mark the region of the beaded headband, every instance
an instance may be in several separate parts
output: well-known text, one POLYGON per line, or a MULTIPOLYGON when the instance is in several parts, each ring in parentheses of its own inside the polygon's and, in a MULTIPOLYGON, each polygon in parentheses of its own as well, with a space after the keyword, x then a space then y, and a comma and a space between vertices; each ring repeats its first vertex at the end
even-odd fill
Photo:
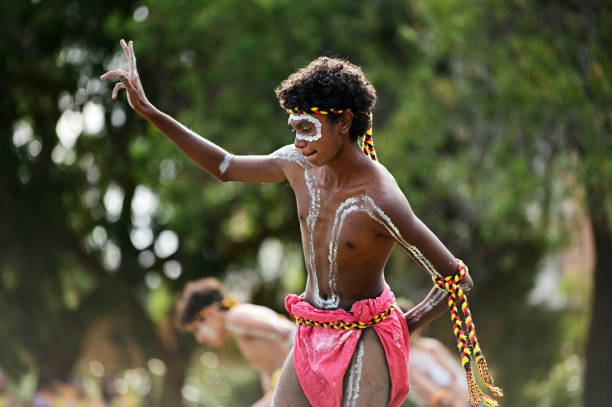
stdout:
MULTIPOLYGON (((355 113, 368 115, 369 119, 369 125, 364 135, 364 139, 362 147, 362 151, 367 155, 369 155, 372 160, 377 161, 377 156, 374 147, 372 126, 373 128, 373 115, 371 111, 355 111, 355 113)), ((331 108, 327 110, 321 110, 317 107, 312 107, 304 111, 296 107, 291 109, 287 109, 288 113, 292 114, 296 113, 301 114, 312 114, 312 113, 325 115, 330 114, 341 114, 346 111, 352 111, 351 108, 337 109, 331 108)))
POLYGON ((193 330, 196 324, 200 319, 204 319, 208 317, 211 313, 213 309, 217 309, 221 308, 226 309, 230 309, 238 304, 236 297, 232 295, 228 295, 222 300, 208 305, 203 307, 194 317, 192 321, 184 325, 184 328, 189 331, 193 330))

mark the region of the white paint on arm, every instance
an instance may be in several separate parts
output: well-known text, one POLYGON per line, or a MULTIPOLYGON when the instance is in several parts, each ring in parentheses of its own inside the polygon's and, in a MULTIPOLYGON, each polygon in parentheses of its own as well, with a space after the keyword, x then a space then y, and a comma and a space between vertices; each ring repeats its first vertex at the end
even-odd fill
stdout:
POLYGON ((308 162, 300 150, 296 148, 292 145, 287 145, 277 150, 271 154, 271 157, 287 161, 296 163, 302 167, 302 168, 306 169, 308 162))
POLYGON ((229 154, 226 154, 223 160, 220 164, 218 168, 221 175, 223 175, 227 170, 230 164, 233 157, 233 155, 228 153, 229 154))
POLYGON ((367 202, 372 209, 373 212, 368 212, 369 215, 380 223, 386 228, 397 243, 410 253, 413 258, 431 275, 437 277, 441 277, 441 275, 434 267, 431 263, 416 246, 412 245, 405 240, 398 229, 380 207, 378 207, 372 198, 366 195, 362 195, 362 199, 367 202))
POLYGON ((435 287, 435 293, 431 296, 424 302, 416 306, 410 310, 406 314, 406 319, 412 322, 417 322, 421 320, 421 318, 448 298, 448 294, 445 290, 435 287))

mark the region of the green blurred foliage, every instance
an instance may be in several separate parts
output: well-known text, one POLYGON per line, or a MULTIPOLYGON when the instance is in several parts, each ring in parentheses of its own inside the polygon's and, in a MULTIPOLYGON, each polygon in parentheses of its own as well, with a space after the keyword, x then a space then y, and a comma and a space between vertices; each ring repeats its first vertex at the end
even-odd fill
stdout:
MULTIPOLYGON (((603 212, 610 213, 609 187, 612 183, 611 84, 610 4, 600 3, 501 1, 312 1, 301 3, 277 0, 90 2, 51 1, 7 2, 0 46, 1 121, 0 156, 0 211, 4 214, 0 237, 0 365, 15 377, 45 367, 64 379, 76 368, 86 333, 96 322, 113 315, 121 317, 111 343, 136 343, 139 360, 162 359, 168 371, 150 403, 179 406, 183 383, 208 377, 197 369, 192 373, 194 341, 172 329, 172 304, 185 283, 200 276, 234 276, 233 281, 251 281, 251 300, 282 312, 283 294, 302 290, 305 276, 300 260, 298 223, 294 213, 295 199, 287 185, 221 184, 200 170, 159 133, 132 112, 122 94, 116 102, 110 99, 111 84, 96 79, 101 73, 124 64, 118 39, 134 39, 140 74, 150 100, 195 131, 236 154, 266 154, 292 141, 272 91, 281 80, 319 55, 341 55, 362 66, 380 98, 375 113, 375 141, 382 163, 392 171, 416 212, 457 256, 465 259, 477 284, 471 302, 481 340, 497 380, 506 389, 505 405, 579 405, 575 386, 567 390, 567 382, 581 367, 588 293, 578 297, 579 311, 551 310, 527 302, 542 257, 570 241, 562 205, 580 195, 603 197, 603 212), (90 132, 85 128, 72 147, 57 141, 57 119, 95 106, 104 110, 104 127, 90 132), (272 236, 282 242, 286 273, 269 279, 256 259, 262 242, 272 236), (157 239, 164 230, 176 233, 179 249, 167 257, 156 254, 153 241, 143 247, 133 244, 138 231, 157 239), (136 218, 132 207, 134 198, 144 193, 158 200, 149 220, 136 218), (120 211, 110 211, 110 191, 120 191, 120 211), (170 259, 180 264, 180 276, 168 272, 170 259), (562 395, 551 402, 551 393, 562 395)), ((397 249, 388 264, 387 277, 397 294, 418 301, 431 286, 430 279, 397 249)), ((454 345, 447 317, 433 323, 429 333, 454 345)), ((246 386, 248 396, 214 401, 228 404, 258 398, 257 386, 246 386)), ((116 369, 127 369, 138 363, 127 357, 116 369)), ((219 371, 219 381, 239 377, 219 371)), ((568 296, 580 281, 569 283, 568 296)))

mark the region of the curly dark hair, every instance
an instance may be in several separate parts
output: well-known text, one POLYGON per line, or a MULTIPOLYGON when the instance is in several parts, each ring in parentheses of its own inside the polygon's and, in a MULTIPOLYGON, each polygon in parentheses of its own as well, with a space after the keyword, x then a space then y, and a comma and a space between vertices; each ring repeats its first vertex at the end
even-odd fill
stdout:
POLYGON ((212 304, 221 302, 225 297, 225 292, 220 282, 215 278, 210 277, 191 282, 186 285, 176 307, 176 316, 175 321, 178 328, 182 328, 187 324, 193 321, 198 313, 205 307, 212 304))
MULTIPOLYGON (((354 116, 350 131, 351 139, 356 140, 365 133, 369 125, 369 117, 367 113, 373 109, 377 98, 375 88, 365 77, 360 67, 342 59, 326 57, 319 57, 284 80, 275 90, 275 94, 282 108, 286 110, 298 108, 299 110, 306 111, 313 107, 317 107, 321 110, 350 108, 353 112, 354 116)), ((340 115, 332 114, 327 117, 333 122, 338 120, 340 115)))

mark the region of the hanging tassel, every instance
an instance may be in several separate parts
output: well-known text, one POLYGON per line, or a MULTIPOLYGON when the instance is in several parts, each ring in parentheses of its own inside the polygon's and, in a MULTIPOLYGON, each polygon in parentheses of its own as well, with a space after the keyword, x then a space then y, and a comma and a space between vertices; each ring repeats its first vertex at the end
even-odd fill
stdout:
POLYGON ((480 376, 491 394, 496 397, 503 397, 503 392, 501 388, 495 386, 493 379, 491 375, 485 359, 480 348, 466 297, 461 288, 459 283, 467 273, 468 269, 462 261, 458 259, 458 265, 457 272, 453 275, 442 277, 431 277, 437 287, 448 292, 448 305, 450 309, 451 319, 453 326, 453 330, 457 340, 457 346, 461 354, 461 361, 465 371, 468 385, 468 390, 470 401, 473 406, 477 407, 481 400, 488 407, 496 407, 500 404, 494 398, 482 392, 475 380, 471 365, 472 355, 475 356, 480 376), (465 322, 467 333, 467 338, 463 329, 463 323, 459 315, 458 304, 460 305, 465 322))

